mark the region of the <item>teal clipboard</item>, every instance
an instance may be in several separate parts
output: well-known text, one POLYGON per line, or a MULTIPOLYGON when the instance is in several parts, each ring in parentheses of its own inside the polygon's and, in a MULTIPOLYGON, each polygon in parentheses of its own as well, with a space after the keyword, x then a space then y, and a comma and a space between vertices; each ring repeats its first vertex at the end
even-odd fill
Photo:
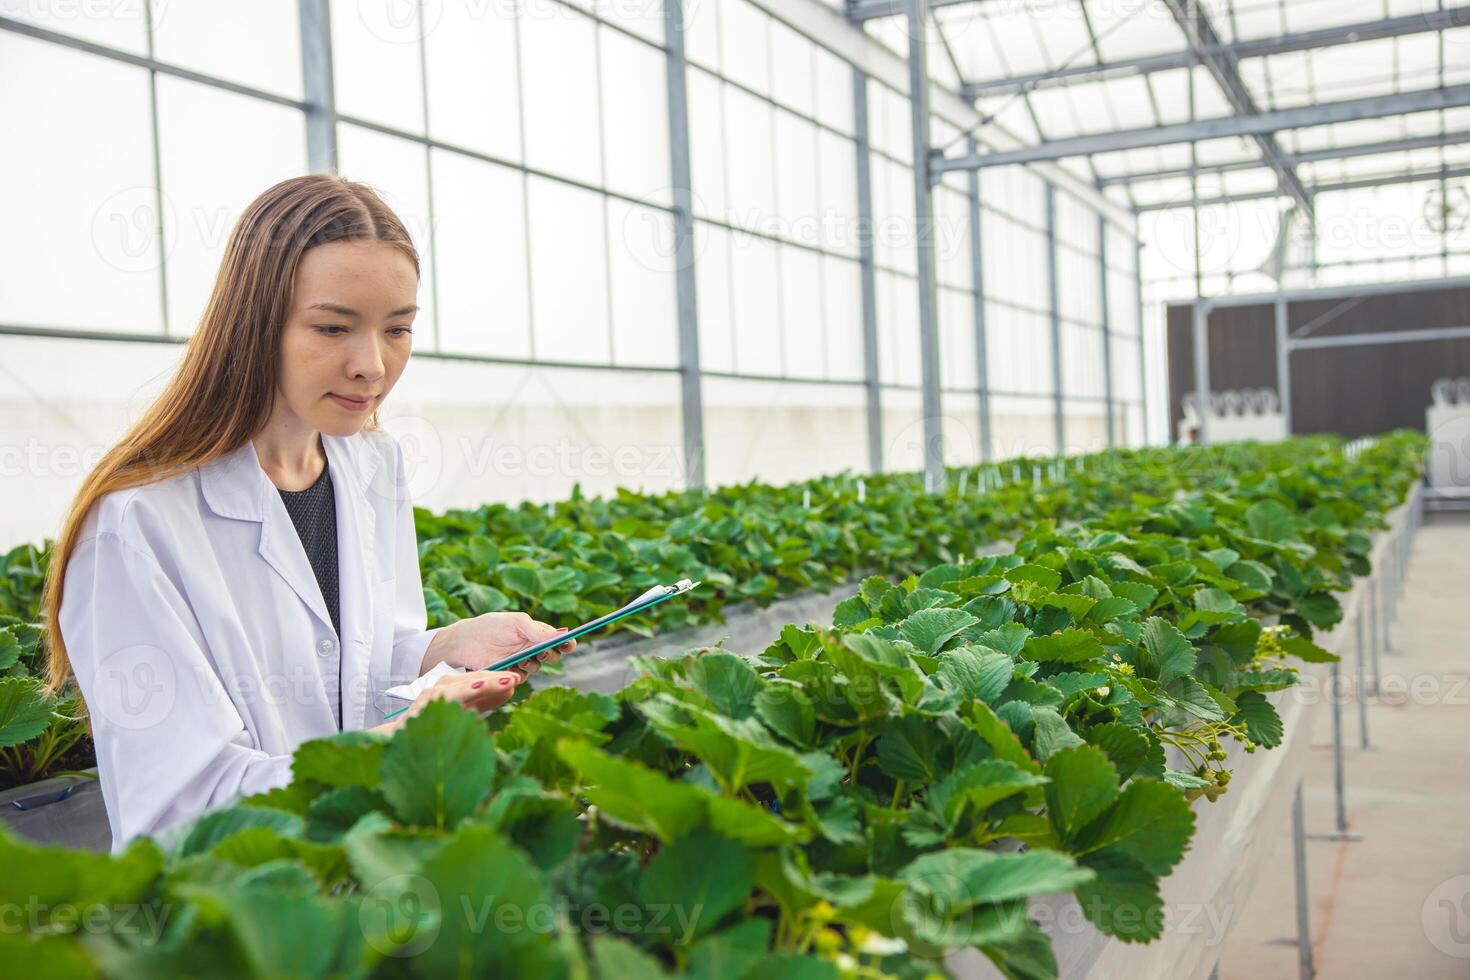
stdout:
MULTIPOLYGON (((488 670, 504 670, 572 640, 601 629, 617 621, 642 612, 673 597, 690 592, 702 583, 685 579, 674 585, 656 586, 623 607, 596 619, 580 625, 567 632, 528 647, 484 668, 488 670)), ((388 720, 408 709, 406 707, 385 716, 388 720)))

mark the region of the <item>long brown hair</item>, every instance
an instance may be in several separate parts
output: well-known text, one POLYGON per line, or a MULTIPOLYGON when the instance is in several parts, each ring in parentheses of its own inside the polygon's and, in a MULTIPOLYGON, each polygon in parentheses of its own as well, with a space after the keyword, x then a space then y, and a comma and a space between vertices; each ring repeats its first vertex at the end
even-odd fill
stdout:
MULTIPOLYGON (((106 494, 166 479, 232 453, 261 430, 271 414, 276 388, 281 337, 291 306, 297 269, 305 251, 318 245, 345 240, 377 240, 401 250, 419 271, 419 256, 403 223, 369 186, 331 175, 313 174, 282 180, 259 195, 240 216, 232 230, 213 288, 196 332, 188 339, 180 368, 155 402, 85 478, 52 550, 41 596, 46 636, 48 688, 59 693, 72 672, 58 622, 66 567, 80 530, 93 505, 106 494)), ((364 426, 376 430, 380 423, 375 409, 364 426)))

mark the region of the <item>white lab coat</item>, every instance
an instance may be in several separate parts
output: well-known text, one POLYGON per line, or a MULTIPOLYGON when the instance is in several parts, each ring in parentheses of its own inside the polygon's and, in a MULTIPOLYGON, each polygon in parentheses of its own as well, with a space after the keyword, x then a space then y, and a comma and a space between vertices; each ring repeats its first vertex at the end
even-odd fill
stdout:
MULTIPOLYGON (((153 833, 250 794, 289 784, 291 754, 305 741, 338 731, 314 657, 333 654, 337 638, 305 550, 277 491, 248 440, 229 456, 164 481, 108 494, 89 512, 65 575, 60 627, 91 718, 101 787, 116 849, 138 834, 153 833)), ((381 694, 388 687, 413 681, 435 630, 428 630, 411 504, 400 446, 388 433, 363 431, 349 437, 322 435, 334 486, 338 538, 343 728, 370 728, 402 704, 381 694)))

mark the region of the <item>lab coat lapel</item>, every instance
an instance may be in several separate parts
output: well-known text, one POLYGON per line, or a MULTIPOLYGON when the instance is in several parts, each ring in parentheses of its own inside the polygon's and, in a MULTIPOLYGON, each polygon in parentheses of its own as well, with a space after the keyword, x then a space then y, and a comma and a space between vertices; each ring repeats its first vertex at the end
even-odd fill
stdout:
POLYGON ((377 558, 374 552, 376 517, 369 491, 377 466, 378 454, 340 437, 322 435, 332 470, 338 530, 341 637, 343 728, 363 728, 368 698, 371 654, 374 644, 374 588, 379 579, 377 558))
POLYGON ((273 483, 261 467, 252 441, 247 439, 234 453, 201 470, 202 489, 209 505, 219 516, 259 522, 261 526, 258 553, 292 588, 329 632, 333 627, 320 588, 295 528, 273 483))

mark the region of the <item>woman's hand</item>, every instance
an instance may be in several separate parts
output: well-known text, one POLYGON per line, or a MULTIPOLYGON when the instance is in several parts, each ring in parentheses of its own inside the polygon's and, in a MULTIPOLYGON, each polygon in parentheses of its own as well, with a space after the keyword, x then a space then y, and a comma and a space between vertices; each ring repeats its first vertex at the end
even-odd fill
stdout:
POLYGON ((421 692, 410 706, 394 717, 377 726, 372 730, 390 735, 433 700, 444 700, 458 702, 479 712, 485 712, 499 707, 509 701, 523 677, 515 671, 469 671, 462 674, 455 674, 442 677, 431 687, 421 692))
MULTIPOLYGON (((524 612, 496 612, 458 621, 440 632, 451 635, 449 643, 442 656, 435 659, 472 671, 482 671, 485 667, 532 645, 552 638, 567 631, 533 619, 524 612)), ((553 664, 576 649, 577 640, 569 641, 508 669, 524 679, 540 670, 541 663, 553 664)), ((426 658, 422 674, 435 665, 426 658)), ((435 653, 432 643, 429 653, 435 653)))

